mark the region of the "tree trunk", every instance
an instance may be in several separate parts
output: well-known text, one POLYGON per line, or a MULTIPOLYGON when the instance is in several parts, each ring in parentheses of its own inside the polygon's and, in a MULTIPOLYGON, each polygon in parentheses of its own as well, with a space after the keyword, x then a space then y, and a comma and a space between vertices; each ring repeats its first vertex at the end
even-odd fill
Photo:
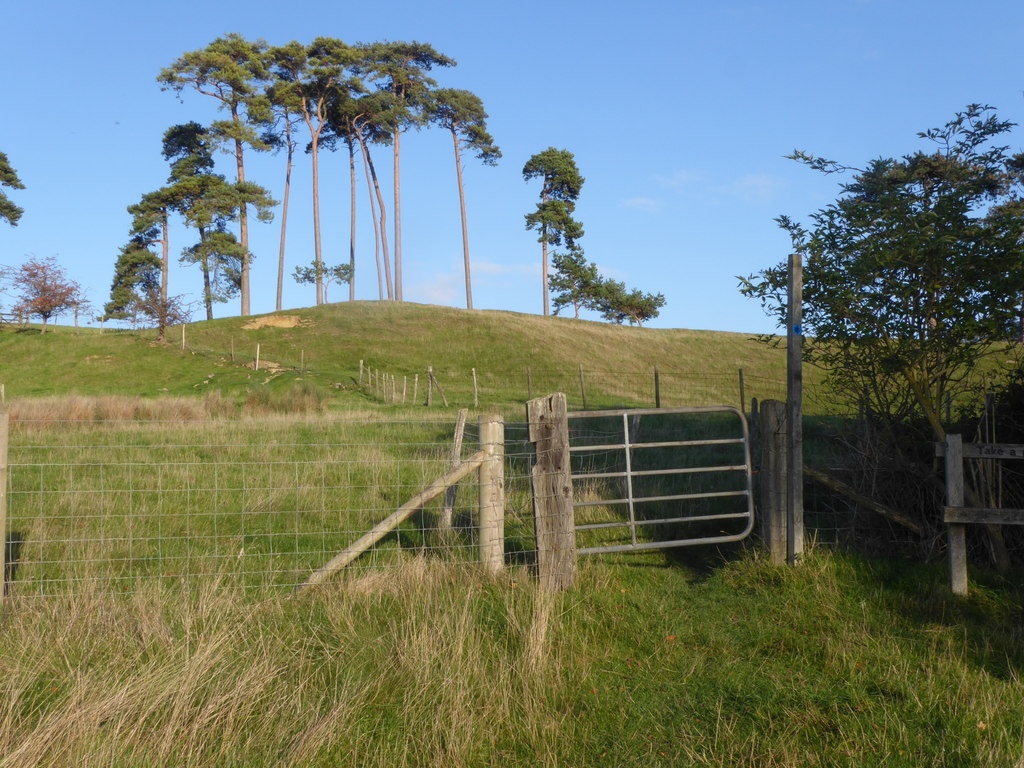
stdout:
POLYGON ((212 292, 210 276, 209 257, 205 247, 205 227, 199 226, 201 260, 200 265, 203 278, 203 295, 207 320, 213 320, 212 305, 212 292))
POLYGON ((168 217, 166 207, 162 213, 162 219, 161 223, 162 229, 161 243, 162 249, 161 278, 161 301, 166 305, 168 299, 169 253, 168 217))
POLYGON ((548 263, 547 242, 546 239, 542 241, 542 270, 543 292, 543 308, 544 316, 549 316, 549 301, 548 278, 548 263))
POLYGON ((400 130, 395 130, 393 139, 394 155, 394 223, 395 239, 394 243, 395 263, 394 281, 395 285, 395 301, 403 302, 402 281, 402 255, 401 232, 400 191, 400 130))
MULTIPOLYGON (((241 316, 248 316, 250 312, 250 256, 248 248, 249 239, 248 234, 247 206, 244 202, 239 208, 239 220, 240 232, 239 243, 242 250, 240 284, 241 316)), ((235 139, 235 149, 237 173, 237 179, 239 183, 244 183, 245 179, 244 169, 243 146, 241 139, 235 139)), ((237 124, 241 123, 236 104, 231 104, 231 110, 232 120, 237 124)))
POLYGON ((290 189, 290 179, 292 168, 294 145, 291 132, 291 125, 286 114, 285 119, 286 145, 287 145, 286 174, 282 204, 278 273, 276 304, 276 310, 281 311, 283 307, 283 288, 285 259, 286 229, 290 189))
POLYGON ((473 311, 471 280, 470 257, 468 242, 468 236, 467 219, 460 154, 460 146, 457 133, 453 126, 452 131, 460 205, 462 234, 464 257, 464 263, 467 309, 473 311))
POLYGON ((356 179, 354 146, 351 138, 347 141, 349 152, 350 190, 350 262, 349 285, 349 301, 355 301, 355 258, 356 236, 356 179))
POLYGON ((386 229, 386 212, 374 166, 366 143, 361 141, 364 153, 373 183, 380 214, 380 228, 387 295, 388 300, 394 300, 393 286, 390 267, 388 243, 386 229))
POLYGON ((314 128, 308 102, 303 97, 303 110, 304 118, 311 137, 311 143, 310 147, 312 164, 312 196, 314 227, 314 256, 316 276, 316 305, 323 305, 323 279, 319 205, 318 149, 318 142, 321 128, 314 128))
POLYGON ((370 199, 370 218, 374 223, 374 256, 377 260, 377 296, 382 302, 384 299, 384 278, 381 266, 381 234, 380 223, 377 219, 377 202, 374 198, 374 187, 370 179, 370 153, 367 149, 367 143, 359 137, 359 150, 362 155, 362 169, 367 177, 367 195, 370 199))
MULTIPOLYGON (((541 232, 542 252, 542 272, 543 294, 543 312, 544 316, 549 316, 549 297, 548 274, 548 247, 546 225, 542 224, 541 232)), ((547 198, 546 192, 542 192, 542 204, 546 202, 547 198)))

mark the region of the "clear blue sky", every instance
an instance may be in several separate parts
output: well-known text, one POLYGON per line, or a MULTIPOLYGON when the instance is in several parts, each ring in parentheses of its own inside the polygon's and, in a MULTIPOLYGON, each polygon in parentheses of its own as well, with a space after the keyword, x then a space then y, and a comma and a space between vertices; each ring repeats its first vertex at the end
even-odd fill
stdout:
MULTIPOLYGON (((922 146, 915 133, 939 125, 971 101, 992 104, 1003 118, 1024 123, 1024 3, 1009 1, 864 0, 796 2, 595 2, 591 0, 522 0, 515 4, 407 1, 292 5, 262 0, 180 0, 172 5, 54 0, 44 3, 8 3, 3 13, 1 146, 28 189, 7 193, 26 213, 16 228, 0 224, 0 264, 16 265, 29 256, 56 256, 99 307, 107 299, 117 249, 126 241, 130 220, 124 208, 167 179, 160 149, 161 134, 170 124, 218 119, 214 100, 188 93, 182 102, 154 81, 162 66, 230 31, 276 44, 326 35, 352 42, 419 40, 458 60, 458 67, 436 73, 441 85, 471 89, 483 99, 504 158, 496 169, 468 161, 466 174, 476 307, 540 313, 540 248, 522 218, 537 202, 538 185, 523 183, 520 169, 531 155, 550 146, 571 150, 586 181, 576 210, 587 231, 580 245, 604 273, 644 290, 662 292, 669 303, 653 326, 759 332, 772 327, 757 305, 738 296, 736 277, 784 259, 789 242, 772 220, 782 213, 801 219, 835 197, 838 179, 822 177, 782 157, 797 148, 857 166, 876 156, 900 155, 922 146)), ((460 228, 450 136, 435 128, 403 138, 403 224, 405 297, 412 301, 464 307, 460 228)), ((347 158, 340 154, 326 156, 322 201, 325 256, 331 264, 348 259, 347 158)), ((273 311, 279 230, 277 224, 253 224, 253 312, 273 311)), ((296 170, 289 219, 288 270, 313 258, 308 159, 296 170)), ((360 197, 357 299, 376 299, 372 233, 365 196, 360 197)), ((176 255, 193 240, 193 232, 173 230, 171 292, 199 300, 199 271, 176 266, 176 255)), ((251 155, 247 176, 281 197, 284 157, 251 155)), ((312 305, 313 289, 287 280, 286 307, 312 305)), ((1024 151, 1024 130, 1016 129, 1010 140, 1013 151, 1024 151)), ((381 148, 376 158, 389 188, 388 155, 381 148)), ((238 314, 238 300, 217 307, 218 316, 238 314)), ((219 171, 232 176, 230 157, 223 155, 219 171)))

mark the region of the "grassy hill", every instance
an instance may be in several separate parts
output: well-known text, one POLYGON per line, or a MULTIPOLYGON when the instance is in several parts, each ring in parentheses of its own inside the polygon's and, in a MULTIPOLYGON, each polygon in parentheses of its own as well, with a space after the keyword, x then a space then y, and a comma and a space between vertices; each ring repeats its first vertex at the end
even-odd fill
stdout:
MULTIPOLYGON (((472 405, 472 368, 478 375, 481 408, 495 406, 520 418, 525 397, 560 389, 579 407, 581 364, 590 406, 652 403, 654 367, 660 369, 664 405, 738 403, 739 368, 743 368, 747 397, 782 396, 785 356, 740 334, 624 328, 563 319, 401 304, 355 303, 188 325, 157 345, 150 334, 0 329, 0 379, 16 406, 54 409, 78 395, 133 396, 178 414, 190 403, 237 405, 324 397, 329 407, 374 418, 80 426, 72 430, 20 424, 12 433, 12 458, 27 449, 42 457, 20 467, 9 524, 23 546, 0 622, 0 768, 47 766, 722 766, 1019 766, 1024 735, 1024 588, 1019 574, 995 575, 972 565, 970 598, 951 596, 942 564, 871 559, 812 545, 801 567, 773 567, 751 540, 729 551, 692 548, 583 558, 578 586, 562 594, 541 592, 527 565, 513 558, 502 575, 490 576, 471 562, 473 549, 431 551, 415 521, 349 573, 294 598, 260 586, 258 563, 284 557, 302 533, 289 515, 329 513, 330 521, 305 533, 320 543, 303 574, 342 547, 339 529, 357 536, 423 484, 429 446, 450 448, 450 421, 421 421, 424 375, 432 366, 453 408, 472 405), (407 379, 406 405, 396 405, 358 379, 363 368, 407 379), (228 548, 230 559, 200 559, 190 579, 179 578, 185 552, 228 548), (111 562, 126 570, 124 595, 108 589, 100 570, 111 562), (32 596, 32 573, 53 576, 49 597, 32 596), (421 385, 414 405, 410 385, 418 374, 421 385), (32 558, 46 542, 56 554, 32 558), (158 528, 148 549, 145 525, 158 528), (316 454, 319 433, 332 437, 316 454)), ((525 474, 507 486, 508 520, 532 521, 525 474)))
POLYGON ((424 400, 427 369, 431 366, 451 406, 473 406, 473 369, 476 373, 480 406, 510 406, 546 392, 564 390, 577 407, 586 393, 588 407, 654 404, 656 367, 659 371, 662 405, 739 404, 739 370, 743 370, 746 399, 784 396, 785 352, 768 348, 744 334, 681 330, 641 329, 594 322, 493 311, 476 311, 403 303, 359 302, 335 304, 249 318, 231 318, 191 324, 184 329, 171 328, 166 345, 153 343, 153 331, 110 333, 62 328, 43 336, 34 329, 0 328, 0 378, 10 397, 62 394, 193 395, 216 390, 229 399, 242 400, 256 387, 284 391, 300 380, 328 395, 336 408, 380 400, 374 386, 359 388, 360 360, 366 370, 395 377, 398 401, 405 386, 405 404, 411 406, 417 374, 419 400, 424 400), (261 370, 253 370, 258 344, 261 370))

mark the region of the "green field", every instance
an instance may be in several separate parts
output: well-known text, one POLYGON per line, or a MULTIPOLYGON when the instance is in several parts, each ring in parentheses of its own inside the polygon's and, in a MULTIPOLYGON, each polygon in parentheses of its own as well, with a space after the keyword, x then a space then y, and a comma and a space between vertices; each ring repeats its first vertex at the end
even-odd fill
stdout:
MULTIPOLYGON (((474 406, 472 372, 478 373, 477 402, 482 407, 520 405, 532 395, 565 390, 573 407, 582 407, 580 365, 589 407, 655 403, 655 368, 660 369, 662 405, 739 404, 739 370, 743 368, 746 398, 785 396, 785 353, 756 342, 752 335, 704 331, 640 329, 593 322, 492 311, 472 311, 425 305, 354 302, 303 309, 252 318, 228 318, 185 326, 185 350, 181 348, 182 328, 170 328, 166 345, 153 344, 153 331, 110 333, 60 328, 53 334, 0 326, 0 378, 10 397, 73 394, 91 395, 190 396, 213 391, 241 403, 252 389, 286 390, 298 380, 323 391, 333 407, 343 409, 384 399, 366 377, 359 388, 359 366, 397 378, 399 401, 403 379, 406 386, 405 406, 413 406, 414 377, 419 377, 417 405, 425 403, 427 369, 432 368, 452 407, 474 406), (258 344, 262 368, 253 371, 258 344)), ((809 384, 816 386, 820 379, 809 371, 809 384)))
MULTIPOLYGON (((577 587, 560 595, 540 592, 530 569, 532 541, 523 405, 530 384, 535 396, 561 388, 580 406, 579 367, 582 363, 589 406, 651 405, 654 367, 662 374, 664 405, 738 403, 738 370, 743 367, 748 397, 780 397, 785 356, 739 334, 621 328, 564 319, 358 302, 290 312, 299 325, 245 329, 238 318, 188 326, 184 344, 152 345, 150 335, 0 330, 0 374, 12 415, 9 553, 17 555, 0 631, 0 768, 39 766, 1014 766, 1024 762, 1024 578, 972 567, 972 596, 963 600, 948 593, 943 563, 875 559, 814 544, 800 568, 771 567, 752 538, 739 545, 585 557, 577 587), (489 577, 475 563, 474 488, 459 489, 453 533, 438 531, 436 502, 328 585, 293 596, 290 587, 447 467, 456 409, 473 405, 471 369, 477 370, 479 410, 499 410, 507 419, 507 570, 489 577), (396 403, 359 379, 359 360, 368 369, 420 380, 417 402, 396 403), (424 408, 423 377, 432 366, 450 405, 424 408), (256 343, 268 368, 252 369, 256 343)), ((808 423, 812 442, 836 422, 817 416, 808 423)), ((830 409, 818 380, 810 376, 819 414, 830 409)))

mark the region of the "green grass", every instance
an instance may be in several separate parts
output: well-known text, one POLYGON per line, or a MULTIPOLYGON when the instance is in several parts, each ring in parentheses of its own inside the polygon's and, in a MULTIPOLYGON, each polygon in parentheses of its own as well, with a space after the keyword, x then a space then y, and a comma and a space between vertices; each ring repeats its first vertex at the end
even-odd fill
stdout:
MULTIPOLYGON (((13 409, 10 527, 22 544, 0 627, 0 768, 39 766, 746 766, 1024 766, 1024 581, 1019 574, 996 577, 973 565, 971 598, 951 597, 942 565, 884 561, 813 548, 800 568, 772 568, 753 546, 724 552, 692 549, 584 558, 577 588, 562 594, 540 593, 528 567, 531 514, 521 427, 509 430, 507 571, 490 578, 473 563, 473 531, 466 528, 444 547, 432 530, 436 504, 408 522, 352 570, 294 598, 287 587, 386 514, 446 465, 454 408, 472 404, 471 368, 481 381, 481 405, 521 420, 529 366, 535 395, 562 388, 579 407, 579 364, 584 364, 589 407, 652 403, 654 366, 661 368, 665 405, 738 402, 737 368, 744 367, 748 396, 780 396, 785 357, 738 334, 620 328, 564 319, 358 302, 295 311, 300 327, 247 329, 239 318, 188 326, 185 346, 151 344, 146 334, 0 333, 0 373, 13 409), (450 398, 450 409, 387 405, 358 382, 359 363, 410 380, 432 366, 450 398), (246 368, 258 342, 273 371, 246 368), (25 468, 33 449, 45 454, 45 467, 25 468), (50 416, 68 420, 55 428, 29 421, 50 416), (177 417, 186 423, 111 423, 177 417)), ((457 519, 470 518, 475 498, 467 487, 458 500, 457 519)))
POLYGON ((982 584, 969 601, 950 598, 939 569, 816 552, 798 569, 774 568, 750 551, 705 571, 687 565, 688 557, 643 556, 587 560, 575 591, 545 596, 520 569, 493 580, 476 571, 420 558, 388 571, 367 571, 295 600, 263 599, 211 582, 193 592, 155 581, 127 601, 89 592, 70 599, 15 601, 7 607, 0 643, 0 766, 579 766, 1012 766, 1020 763, 1024 735, 1020 584, 982 584))
POLYGON ((170 328, 166 345, 152 344, 153 332, 106 334, 60 328, 46 335, 0 326, 0 376, 10 398, 48 394, 188 395, 214 391, 241 403, 252 388, 286 389, 299 379, 328 393, 333 407, 342 409, 380 401, 371 388, 358 386, 360 360, 367 369, 398 377, 399 393, 404 379, 407 406, 412 406, 414 379, 419 375, 418 405, 425 401, 427 368, 432 367, 452 407, 473 407, 472 369, 477 371, 480 406, 519 410, 531 390, 534 396, 565 390, 573 407, 582 407, 579 365, 583 366, 588 408, 654 404, 654 368, 660 369, 662 402, 666 406, 739 402, 739 368, 744 370, 746 397, 783 397, 785 378, 785 351, 770 349, 744 334, 623 327, 594 322, 493 311, 470 311, 405 303, 357 302, 294 310, 258 318, 230 318, 187 325, 184 351, 180 350, 181 328, 170 328), (246 328, 256 320, 275 317, 296 318, 298 326, 246 328), (262 370, 251 369, 259 344, 262 370))

